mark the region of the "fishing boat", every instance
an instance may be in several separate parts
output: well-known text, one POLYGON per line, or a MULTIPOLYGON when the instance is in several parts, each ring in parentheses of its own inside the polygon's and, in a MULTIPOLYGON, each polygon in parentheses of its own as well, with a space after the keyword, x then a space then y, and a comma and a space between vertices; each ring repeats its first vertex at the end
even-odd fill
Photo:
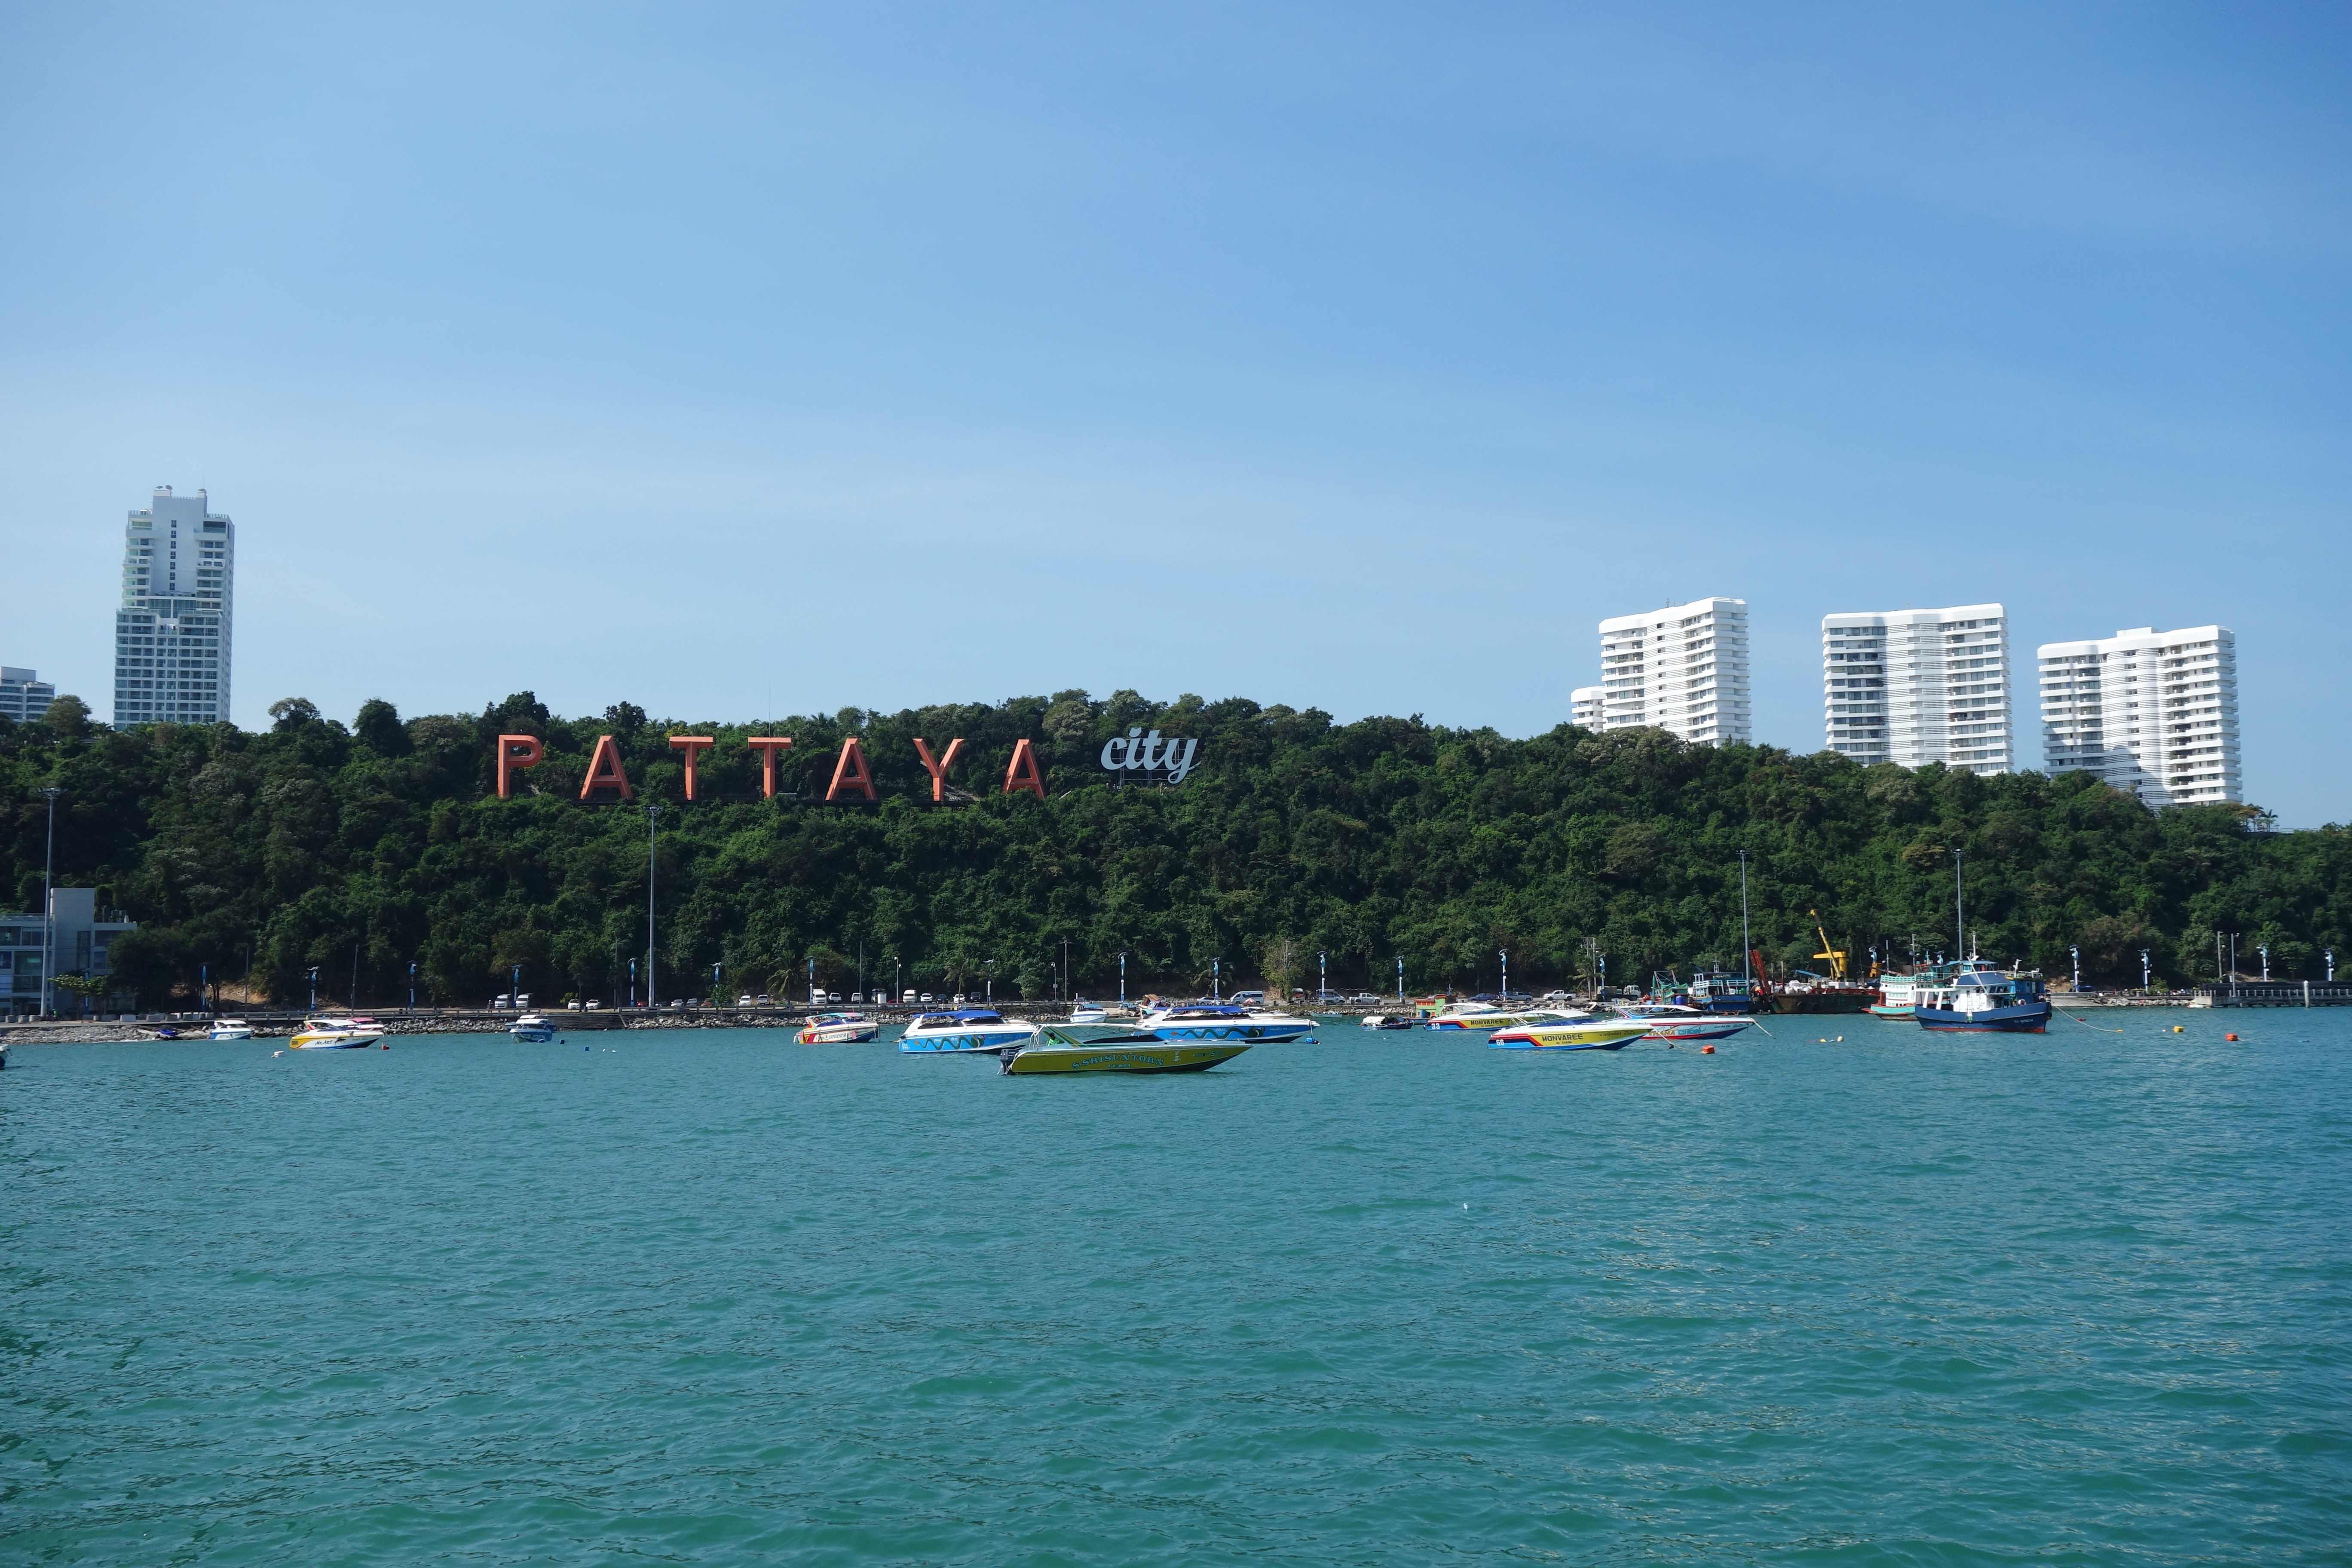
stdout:
POLYGON ((362 1048, 380 1042, 384 1032, 372 1018, 335 1018, 315 1017, 310 1020, 288 1040, 289 1048, 299 1050, 362 1048))
POLYGON ((1203 1071, 1250 1049, 1249 1043, 1230 1039, 1210 1040, 1169 1039, 1147 1030, 1132 1030, 1085 1039, 1051 1027, 1041 1030, 1035 1043, 1006 1047, 999 1053, 1003 1072, 1009 1075, 1063 1073, 1171 1074, 1203 1071))
POLYGON ((507 1031, 513 1039, 520 1043, 548 1043, 555 1037, 555 1026, 544 1016, 530 1014, 518 1017, 507 1031))
POLYGON ((2045 1032, 2053 1010, 2039 975, 1979 968, 1958 973, 1947 984, 1917 994, 1914 1015, 1922 1028, 1941 1032, 2045 1032))
POLYGON ((1748 980, 1739 975, 1727 973, 1701 970, 1695 973, 1686 988, 1690 1005, 1704 1011, 1716 1014, 1743 1014, 1752 1012, 1755 1006, 1753 989, 1748 980))
POLYGON ((250 1040, 256 1033, 249 1024, 235 1020, 224 1020, 215 1024, 208 1032, 207 1038, 215 1041, 250 1040))
POLYGON ((1535 1051, 1618 1050, 1648 1034, 1651 1025, 1638 1019, 1586 1017, 1496 1030, 1488 1039, 1490 1048, 1535 1051))
POLYGON ((1626 1020, 1645 1023, 1649 1027, 1645 1037, 1674 1042, 1707 1041, 1727 1038, 1755 1026, 1753 1019, 1745 1016, 1712 1014, 1696 1007, 1669 1003, 1644 1003, 1625 1006, 1621 1013, 1626 1020))
POLYGON ((1880 978, 1882 1000, 1870 1005, 1866 1011, 1878 1017, 1897 1020, 1913 1018, 1918 996, 1928 990, 1948 984, 1953 975, 1974 966, 1959 963, 1943 963, 1918 968, 1908 973, 1889 973, 1880 978))
POLYGON ((1313 1018, 1259 1012, 1237 1005, 1212 1001, 1178 1005, 1148 1012, 1140 1021, 1139 1031, 1167 1041, 1238 1041, 1251 1043, 1298 1040, 1312 1043, 1316 1024, 1313 1018))
POLYGON ((1555 1006, 1528 1005, 1506 1008, 1475 997, 1425 1016, 1424 1027, 1440 1031, 1477 1031, 1529 1027, 1580 1020, 1591 1016, 1579 1009, 1555 1006))
POLYGON ((1006 1047, 1033 1043, 1038 1032, 1037 1025, 1016 1019, 1007 1019, 991 1008, 968 1008, 921 1015, 908 1026, 898 1045, 903 1053, 996 1053, 1006 1047))
POLYGON ((822 1014, 809 1020, 795 1035, 796 1042, 805 1045, 848 1043, 862 1043, 873 1040, 878 1032, 878 1024, 856 1011, 822 1014))

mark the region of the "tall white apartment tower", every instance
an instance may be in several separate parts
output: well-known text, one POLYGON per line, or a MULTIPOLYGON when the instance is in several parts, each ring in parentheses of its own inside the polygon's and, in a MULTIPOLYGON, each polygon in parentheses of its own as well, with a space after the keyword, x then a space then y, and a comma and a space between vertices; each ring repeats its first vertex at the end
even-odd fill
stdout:
POLYGON ((158 487, 148 510, 128 514, 121 608, 117 611, 114 724, 119 729, 144 723, 226 721, 230 714, 235 528, 229 518, 209 512, 205 490, 179 499, 169 487, 158 487))
POLYGON ((1713 597, 1643 614, 1614 617, 1600 622, 1602 671, 1601 727, 1610 731, 1643 726, 1660 727, 1695 743, 1717 744, 1751 738, 1748 630, 1746 602, 1738 598, 1713 597))
POLYGON ((1830 615, 1822 619, 1825 722, 1828 747, 1864 762, 1892 762, 1910 768, 1935 763, 1980 773, 2005 773, 2015 766, 2011 724, 2006 617, 2003 605, 1993 604, 1941 608, 1830 615))
POLYGON ((2130 791, 2149 805, 2240 802, 2242 798, 2233 632, 2210 625, 2181 630, 2130 629, 2105 639, 2042 645, 2038 650, 2045 763, 2050 772, 2090 771, 2115 788, 2130 791))

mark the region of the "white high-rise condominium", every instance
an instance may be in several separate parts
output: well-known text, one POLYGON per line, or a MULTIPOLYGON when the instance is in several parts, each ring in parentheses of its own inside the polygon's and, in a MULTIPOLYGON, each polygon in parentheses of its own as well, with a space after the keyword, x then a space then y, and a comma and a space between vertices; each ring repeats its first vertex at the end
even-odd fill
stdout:
POLYGON ((0 714, 18 723, 28 722, 41 719, 56 695, 53 684, 38 680, 37 669, 0 666, 0 714))
POLYGON ((2168 632, 2144 627, 2119 632, 2111 638, 2043 645, 2038 649, 2045 762, 2050 772, 2091 771, 2116 789, 2128 790, 2150 805, 2238 802, 2242 798, 2233 635, 2227 627, 2212 625, 2168 632))
POLYGON ((1641 726, 1662 727, 1689 742, 1717 744, 1751 739, 1748 633, 1746 603, 1742 599, 1713 597, 1643 614, 1612 617, 1600 622, 1602 671, 1601 727, 1612 731, 1641 726))
POLYGON ((2015 766, 2011 731, 2005 611, 2000 604, 1830 616, 1822 620, 1825 718, 1828 747, 1864 762, 1892 762, 1910 768, 1936 763, 1981 773, 2006 773, 2015 766))
POLYGON ((1571 724, 1597 732, 1604 726, 1604 687, 1594 686, 1574 689, 1571 693, 1571 724))
POLYGON ((178 499, 169 487, 158 487, 149 510, 128 514, 121 608, 116 612, 115 727, 156 722, 215 722, 229 719, 235 531, 228 517, 208 512, 205 491, 178 499))

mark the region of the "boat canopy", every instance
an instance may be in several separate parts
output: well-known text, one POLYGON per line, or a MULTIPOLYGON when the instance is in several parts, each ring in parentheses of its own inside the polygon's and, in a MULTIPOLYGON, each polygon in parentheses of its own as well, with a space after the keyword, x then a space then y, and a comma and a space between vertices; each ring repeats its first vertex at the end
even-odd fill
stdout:
POLYGON ((1198 1004, 1185 1005, 1170 1010, 1166 1017, 1178 1018, 1243 1017, 1249 1016, 1247 1010, 1240 1006, 1220 1004, 1198 1004))
POLYGON ((1003 1021, 1000 1013, 992 1009, 967 1009, 950 1012, 929 1014, 918 1018, 913 1026, 949 1026, 969 1023, 992 1023, 1003 1021))

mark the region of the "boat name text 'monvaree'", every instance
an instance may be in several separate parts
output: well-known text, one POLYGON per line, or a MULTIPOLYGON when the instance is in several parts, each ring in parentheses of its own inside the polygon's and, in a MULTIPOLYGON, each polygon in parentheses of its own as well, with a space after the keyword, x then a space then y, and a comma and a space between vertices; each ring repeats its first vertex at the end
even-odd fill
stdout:
MULTIPOLYGON (((1101 751, 1101 767, 1109 772, 1163 772, 1168 784, 1180 784, 1195 766, 1197 738, 1168 738, 1138 726, 1107 742, 1101 751)), ((612 734, 599 735, 578 794, 580 802, 632 800, 635 793, 612 734)), ((845 739, 823 800, 876 802, 879 797, 858 737, 845 739)), ((515 775, 545 761, 544 742, 538 736, 502 733, 496 742, 496 782, 499 799, 510 798, 515 775)), ((1016 741, 1003 786, 1003 794, 1029 793, 1045 798, 1045 772, 1029 739, 1016 741)), ((922 737, 912 740, 920 763, 930 776, 933 802, 971 798, 950 789, 946 775, 966 743, 957 737, 937 756, 922 737)), ((668 744, 683 755, 685 796, 689 802, 701 798, 698 767, 702 753, 719 743, 713 736, 670 735, 668 744)), ((791 737, 752 736, 743 742, 761 756, 762 798, 776 796, 778 758, 793 745, 791 737)))

